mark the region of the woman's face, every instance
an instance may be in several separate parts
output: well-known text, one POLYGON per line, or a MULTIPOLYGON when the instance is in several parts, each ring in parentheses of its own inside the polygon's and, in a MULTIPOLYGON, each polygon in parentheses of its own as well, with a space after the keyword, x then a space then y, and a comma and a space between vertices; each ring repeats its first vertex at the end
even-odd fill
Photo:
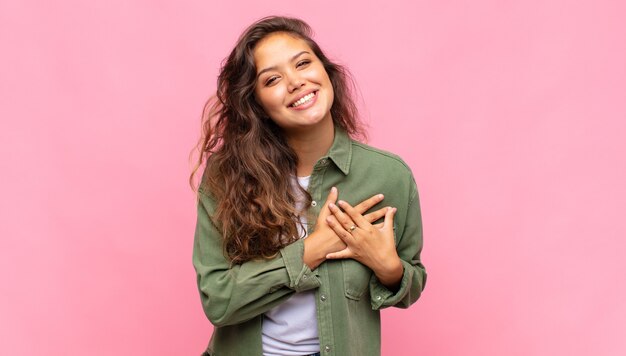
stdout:
POLYGON ((305 41, 289 34, 281 32, 277 32, 269 35, 257 43, 253 53, 257 71, 257 80, 255 90, 255 94, 257 101, 271 119, 288 133, 301 131, 332 121, 330 110, 333 102, 334 92, 328 75, 322 63, 305 41))

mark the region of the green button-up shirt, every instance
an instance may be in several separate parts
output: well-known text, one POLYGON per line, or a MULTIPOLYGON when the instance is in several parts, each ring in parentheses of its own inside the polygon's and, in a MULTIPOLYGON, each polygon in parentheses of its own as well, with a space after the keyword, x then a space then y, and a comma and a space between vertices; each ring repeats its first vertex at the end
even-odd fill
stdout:
MULTIPOLYGON (((208 355, 227 356, 262 355, 261 331, 264 313, 286 300, 295 293, 315 289, 320 349, 322 355, 357 356, 380 355, 380 309, 391 306, 406 308, 418 299, 426 283, 426 273, 420 258, 423 243, 420 207, 417 189, 411 170, 398 156, 351 140, 343 130, 337 129, 333 143, 327 155, 318 160, 311 175, 308 190, 313 200, 310 210, 316 218, 332 186, 338 187, 339 198, 354 205, 378 193, 384 194, 384 201, 372 210, 385 206, 397 207, 394 222, 395 242, 404 270, 399 289, 394 292, 383 286, 369 268, 352 259, 326 261, 311 271, 303 261, 304 243, 300 240, 283 248, 275 258, 251 261, 232 266, 223 254, 222 236, 210 218, 216 209, 216 202, 202 185, 199 190, 198 212, 193 251, 193 263, 197 273, 197 282, 204 311, 215 328, 207 350, 208 355)), ((309 234, 315 229, 315 217, 307 227, 309 234)))

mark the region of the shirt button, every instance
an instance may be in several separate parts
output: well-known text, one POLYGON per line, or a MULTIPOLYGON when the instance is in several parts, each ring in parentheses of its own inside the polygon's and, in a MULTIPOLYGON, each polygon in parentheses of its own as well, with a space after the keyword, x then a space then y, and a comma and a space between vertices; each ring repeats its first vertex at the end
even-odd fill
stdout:
POLYGON ((312 207, 316 207, 317 206, 317 202, 316 201, 312 201, 311 204, 312 207))
POLYGON ((303 280, 305 280, 309 277, 306 275, 307 274, 303 275, 303 280))
POLYGON ((322 294, 320 297, 321 300, 324 301, 328 298, 326 296, 322 294))
POLYGON ((381 296, 377 296, 376 299, 380 301, 382 298, 381 296))
POLYGON ((325 159, 323 159, 319 162, 323 165, 325 165, 327 162, 327 160, 325 159))
POLYGON ((331 348, 331 347, 327 345, 327 346, 324 347, 325 352, 330 352, 331 348))

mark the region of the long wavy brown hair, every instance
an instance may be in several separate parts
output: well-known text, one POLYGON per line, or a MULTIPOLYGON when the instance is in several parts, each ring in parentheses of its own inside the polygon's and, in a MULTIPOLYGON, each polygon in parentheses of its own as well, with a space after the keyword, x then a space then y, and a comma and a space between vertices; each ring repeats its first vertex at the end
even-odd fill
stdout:
MULTIPOLYGON (((254 97, 257 70, 252 52, 259 41, 274 32, 285 32, 304 40, 322 62, 333 86, 334 94, 331 115, 335 126, 343 129, 354 139, 364 139, 365 135, 353 97, 356 87, 348 70, 341 65, 331 62, 313 39, 310 26, 300 19, 273 16, 261 19, 247 28, 240 37, 231 53, 222 63, 217 83, 217 93, 206 102, 202 117, 202 135, 196 147, 199 156, 190 177, 190 183, 195 190, 194 177, 204 164, 204 172, 199 184, 199 191, 208 194, 217 201, 216 211, 211 218, 223 235, 223 246, 225 254, 234 265, 258 258, 270 258, 276 255, 281 248, 299 239, 298 227, 299 217, 303 212, 296 209, 297 192, 289 177, 295 176, 298 159, 297 155, 287 143, 282 131, 267 115, 254 97)), ((311 201, 311 196, 296 184, 305 199, 305 208, 311 201)))

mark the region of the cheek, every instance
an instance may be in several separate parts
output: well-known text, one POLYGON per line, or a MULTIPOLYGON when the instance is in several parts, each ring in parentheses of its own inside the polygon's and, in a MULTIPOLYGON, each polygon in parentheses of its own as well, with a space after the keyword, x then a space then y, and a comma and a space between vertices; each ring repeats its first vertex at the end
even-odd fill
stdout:
POLYGON ((327 81, 329 90, 328 91, 330 95, 331 99, 331 101, 334 97, 334 88, 332 84, 332 83, 328 77, 327 81))
POLYGON ((334 96, 334 92, 332 84, 328 75, 326 71, 323 67, 324 66, 319 66, 315 71, 313 75, 317 82, 319 82, 327 87, 332 100, 334 96))
POLYGON ((268 111, 280 109, 284 106, 283 103, 284 94, 282 88, 276 87, 271 89, 265 90, 261 96, 261 105, 268 111))
POLYGON ((267 112, 267 111, 271 110, 272 106, 273 106, 271 97, 267 91, 264 91, 256 96, 257 103, 267 112))
POLYGON ((330 78, 326 75, 326 84, 328 89, 329 103, 332 107, 332 105, 334 101, 334 88, 331 81, 330 82, 330 78))

